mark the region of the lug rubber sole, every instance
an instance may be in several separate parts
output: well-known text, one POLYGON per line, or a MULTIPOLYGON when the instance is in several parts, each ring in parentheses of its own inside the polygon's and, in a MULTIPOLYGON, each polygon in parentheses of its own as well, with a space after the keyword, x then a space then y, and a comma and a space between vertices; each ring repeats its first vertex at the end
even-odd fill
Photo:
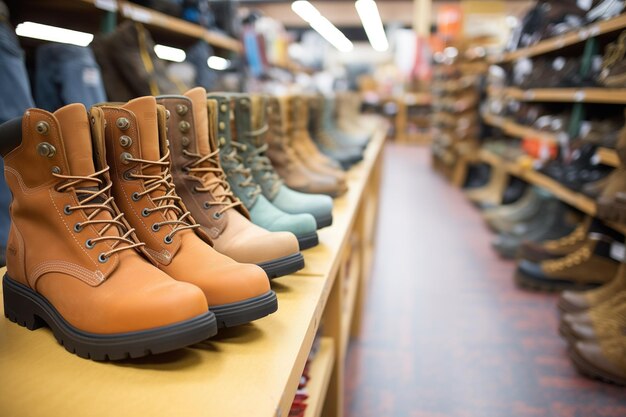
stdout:
POLYGON ((528 289, 541 291, 554 292, 566 290, 579 290, 583 291, 595 288, 599 285, 585 284, 564 280, 548 279, 544 279, 528 275, 518 269, 517 269, 514 275, 514 279, 517 285, 520 287, 528 289))
POLYGON ((5 275, 3 281, 4 314, 8 319, 30 330, 35 330, 45 326, 49 327, 57 340, 66 350, 83 358, 99 361, 138 358, 152 354, 162 353, 186 347, 205 340, 217 333, 217 323, 213 313, 208 312, 186 321, 157 328, 126 333, 106 334, 98 334, 83 331, 69 324, 47 300, 36 292, 5 275))
POLYGON ((305 264, 303 255, 299 252, 295 254, 256 264, 264 270, 270 279, 273 279, 294 273, 304 268, 305 264))
POLYGON ((315 217, 316 225, 317 223, 317 228, 318 230, 332 225, 333 221, 333 218, 332 213, 326 216, 319 216, 315 217))
POLYGON ((251 322, 264 317, 277 311, 278 307, 277 298, 275 292, 271 290, 262 295, 238 302, 216 306, 210 306, 209 310, 214 313, 217 320, 217 324, 218 328, 233 327, 251 322))
POLYGON ((319 243, 319 238, 316 232, 310 234, 302 236, 296 236, 299 244, 299 248, 300 250, 304 250, 318 245, 319 243))
POLYGON ((613 375, 595 366, 579 354, 575 346, 571 346, 568 352, 574 366, 580 373, 586 376, 606 382, 622 386, 626 386, 626 379, 616 375, 613 375))

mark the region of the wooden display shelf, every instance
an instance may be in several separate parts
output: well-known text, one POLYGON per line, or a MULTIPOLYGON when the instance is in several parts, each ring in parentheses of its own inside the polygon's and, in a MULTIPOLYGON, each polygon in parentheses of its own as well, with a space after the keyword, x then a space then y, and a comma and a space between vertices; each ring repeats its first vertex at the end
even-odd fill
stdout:
POLYGON ((626 13, 605 21, 596 22, 582 28, 567 33, 562 35, 543 40, 532 46, 507 53, 501 54, 490 59, 491 62, 498 64, 510 62, 522 58, 531 57, 556 51, 568 46, 583 42, 587 39, 608 33, 621 30, 626 28, 626 13))
POLYGON ((618 155, 614 149, 606 148, 597 148, 596 154, 599 158, 601 163, 607 165, 611 166, 616 167, 620 165, 620 161, 618 155))
MULTIPOLYGON (((501 90, 505 97, 521 101, 532 102, 564 102, 579 103, 577 102, 592 103, 626 104, 626 89, 608 88, 583 88, 579 89, 575 88, 541 88, 524 90, 516 87, 510 87, 501 90)), ((498 94, 495 89, 488 89, 489 95, 498 94)))
POLYGON ((307 385, 307 395, 308 393, 307 407, 304 414, 305 417, 321 417, 322 410, 335 360, 333 339, 328 337, 322 337, 320 343, 320 347, 315 357, 310 364, 309 375, 310 379, 307 385))
MULTIPOLYGON (((155 417, 176 415, 233 417, 246 416, 264 417, 287 416, 315 335, 320 323, 324 321, 324 336, 332 338, 332 351, 335 359, 330 376, 326 376, 327 393, 318 397, 320 404, 309 402, 313 409, 322 409, 326 417, 341 416, 343 408, 342 399, 345 337, 342 333, 342 313, 346 300, 341 291, 339 267, 355 227, 365 230, 365 225, 354 222, 366 208, 361 201, 373 201, 363 193, 377 192, 381 174, 382 152, 386 129, 381 127, 371 141, 365 153, 364 160, 348 172, 350 192, 335 200, 333 225, 320 231, 320 245, 303 252, 307 268, 299 273, 273 280, 272 285, 278 296, 279 308, 276 313, 250 324, 221 331, 218 336, 193 347, 161 355, 119 362, 98 362, 82 359, 65 351, 47 328, 29 331, 5 319, 0 320, 0 409, 5 416, 22 416, 27 409, 29 417, 48 417, 52 415, 76 415, 77 410, 90 417, 147 415, 155 417)), ((360 284, 364 277, 358 276, 359 286, 356 304, 363 304, 364 290, 360 284)), ((373 236, 367 236, 366 241, 371 243, 373 236)))
POLYGON ((488 113, 483 113, 482 116, 484 122, 489 125, 502 129, 507 135, 518 138, 533 138, 552 143, 558 143, 558 140, 555 134, 538 130, 528 126, 521 125, 510 119, 488 113))
POLYGON ((149 27, 157 28, 193 38, 202 39, 214 46, 238 52, 242 52, 243 48, 240 41, 217 32, 209 30, 201 26, 160 12, 125 0, 73 0, 91 5, 99 9, 111 12, 117 12, 125 18, 144 24, 149 27))

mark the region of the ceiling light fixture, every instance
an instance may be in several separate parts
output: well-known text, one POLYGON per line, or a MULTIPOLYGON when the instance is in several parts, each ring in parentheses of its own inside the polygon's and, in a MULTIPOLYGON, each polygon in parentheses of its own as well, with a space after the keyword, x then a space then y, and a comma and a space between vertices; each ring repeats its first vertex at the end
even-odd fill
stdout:
POLYGON ((217 70, 225 70, 229 68, 231 64, 232 63, 228 60, 224 58, 216 56, 210 56, 207 61, 207 65, 212 69, 217 70))
POLYGON ((354 3, 370 43, 374 50, 382 52, 388 50, 389 46, 385 31, 375 0, 358 0, 354 3))
POLYGON ((76 45, 84 47, 88 45, 93 41, 94 35, 89 33, 81 32, 53 26, 26 21, 17 25, 15 31, 18 36, 43 40, 76 45))
POLYGON ((348 52, 353 49, 353 45, 351 41, 335 26, 316 9, 309 1, 303 0, 298 0, 293 2, 291 6, 292 10, 306 22, 325 39, 341 52, 348 52))
POLYGON ((176 62, 183 62, 186 58, 186 54, 184 50, 176 48, 158 44, 154 45, 154 50, 158 58, 165 60, 176 62))

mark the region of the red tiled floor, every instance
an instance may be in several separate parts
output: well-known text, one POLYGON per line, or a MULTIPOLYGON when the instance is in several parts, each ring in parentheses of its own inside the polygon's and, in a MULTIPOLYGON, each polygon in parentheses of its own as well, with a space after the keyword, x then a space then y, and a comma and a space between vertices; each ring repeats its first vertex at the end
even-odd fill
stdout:
POLYGON ((428 148, 388 145, 386 152, 376 258, 365 311, 363 331, 360 337, 352 342, 348 355, 346 386, 346 416, 351 417, 616 417, 626 417, 626 389, 613 386, 580 377, 571 366, 566 355, 566 346, 557 333, 557 318, 554 295, 526 292, 516 288, 512 279, 514 262, 501 260, 490 248, 491 234, 482 223, 479 212, 466 201, 461 192, 450 185, 430 168, 428 148))

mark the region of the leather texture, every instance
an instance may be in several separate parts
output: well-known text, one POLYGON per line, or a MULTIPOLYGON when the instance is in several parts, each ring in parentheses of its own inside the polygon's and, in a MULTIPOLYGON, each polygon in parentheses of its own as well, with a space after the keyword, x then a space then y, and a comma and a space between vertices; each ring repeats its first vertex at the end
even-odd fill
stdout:
POLYGON ((137 250, 139 243, 110 197, 110 178, 100 163, 95 165, 87 112, 82 104, 71 104, 51 113, 37 109, 29 109, 23 117, 22 144, 5 156, 5 177, 13 195, 11 210, 12 222, 8 244, 7 273, 12 279, 32 289, 47 299, 67 322, 82 331, 100 334, 122 333, 150 329, 191 319, 207 312, 207 304, 201 291, 189 284, 176 282, 145 260, 137 250))
POLYGON ((248 212, 239 199, 234 196, 227 181, 219 160, 219 150, 216 142, 217 128, 216 119, 208 116, 219 112, 216 100, 207 100, 204 88, 198 87, 189 91, 183 96, 165 96, 157 98, 158 103, 164 106, 171 114, 167 122, 169 137, 169 146, 172 162, 172 173, 177 192, 196 221, 212 240, 215 249, 239 262, 256 263, 265 262, 298 253, 298 243, 295 236, 288 232, 270 232, 250 222, 248 212))
POLYGON ((239 263, 213 249, 210 244, 210 237, 192 218, 175 190, 171 175, 170 159, 166 136, 166 109, 157 105, 155 98, 149 96, 135 99, 123 105, 105 105, 93 110, 102 112, 103 116, 97 127, 102 133, 113 182, 112 193, 131 225, 136 229, 138 237, 146 244, 145 249, 154 265, 177 280, 191 283, 202 289, 209 305, 216 306, 242 301, 265 294, 270 290, 268 278, 261 268, 255 265, 239 263), (130 138, 130 144, 121 138, 130 138))

